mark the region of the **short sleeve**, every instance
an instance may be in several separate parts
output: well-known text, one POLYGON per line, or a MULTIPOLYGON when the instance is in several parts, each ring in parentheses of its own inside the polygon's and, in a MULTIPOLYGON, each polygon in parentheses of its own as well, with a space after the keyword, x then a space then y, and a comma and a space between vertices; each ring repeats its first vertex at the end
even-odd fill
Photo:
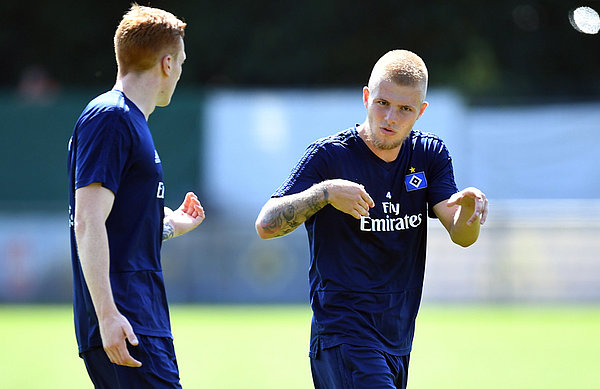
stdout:
POLYGON ((100 182, 105 187, 116 193, 119 187, 121 177, 126 165, 131 144, 131 137, 127 126, 117 112, 107 112, 79 124, 77 131, 76 163, 75 172, 75 189, 83 187, 95 182, 100 182))
POLYGON ((287 178, 271 197, 280 197, 301 192, 324 180, 323 172, 326 166, 326 162, 324 158, 325 153, 321 143, 317 142, 310 145, 296 165, 292 170, 287 178))
POLYGON ((436 216, 433 210, 433 206, 442 201, 446 200, 451 196, 458 191, 454 176, 452 160, 448 150, 444 143, 437 138, 431 145, 430 156, 430 162, 428 176, 430 180, 427 197, 427 201, 429 205, 429 216, 435 218, 436 216))

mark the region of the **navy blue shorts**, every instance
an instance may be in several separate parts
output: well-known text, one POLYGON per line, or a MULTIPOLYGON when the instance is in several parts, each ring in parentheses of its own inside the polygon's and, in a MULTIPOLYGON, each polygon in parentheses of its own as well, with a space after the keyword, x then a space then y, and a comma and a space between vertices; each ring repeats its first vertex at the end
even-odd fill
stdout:
POLYGON ((173 345, 173 340, 169 338, 137 335, 139 346, 127 346, 132 357, 142 363, 141 367, 129 367, 113 364, 109 359, 103 348, 98 348, 90 350, 81 354, 86 366, 89 375, 96 389, 131 389, 138 388, 142 389, 155 388, 181 388, 178 368, 173 345))
POLYGON ((343 344, 332 348, 318 350, 316 357, 311 359, 311 368, 315 389, 405 389, 407 385, 408 373, 408 367, 410 355, 398 356, 370 348, 343 344))

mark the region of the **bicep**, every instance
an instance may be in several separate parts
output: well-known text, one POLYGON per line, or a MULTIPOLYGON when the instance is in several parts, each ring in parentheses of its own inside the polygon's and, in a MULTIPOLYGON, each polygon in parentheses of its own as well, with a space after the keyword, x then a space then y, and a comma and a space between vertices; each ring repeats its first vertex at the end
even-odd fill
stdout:
POLYGON ((89 221, 93 220, 104 221, 108 218, 114 202, 114 193, 99 183, 93 183, 86 186, 79 188, 75 191, 75 221, 89 221))

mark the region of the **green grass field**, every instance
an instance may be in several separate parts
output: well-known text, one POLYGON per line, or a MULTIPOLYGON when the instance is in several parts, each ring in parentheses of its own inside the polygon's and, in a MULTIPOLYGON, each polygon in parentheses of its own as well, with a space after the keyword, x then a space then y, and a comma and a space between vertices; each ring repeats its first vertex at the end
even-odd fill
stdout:
MULTIPOLYGON (((410 370, 409 389, 487 389, 506 388, 583 389, 600 388, 600 306, 557 306, 436 306, 424 305, 419 316, 410 370)), ((307 306, 176 306, 172 306, 172 320, 183 386, 187 388, 236 389, 278 389, 311 388, 307 347, 309 332, 310 312, 307 306)), ((91 388, 82 362, 77 356, 72 324, 71 308, 67 306, 0 306, 0 389, 56 388, 91 388)))

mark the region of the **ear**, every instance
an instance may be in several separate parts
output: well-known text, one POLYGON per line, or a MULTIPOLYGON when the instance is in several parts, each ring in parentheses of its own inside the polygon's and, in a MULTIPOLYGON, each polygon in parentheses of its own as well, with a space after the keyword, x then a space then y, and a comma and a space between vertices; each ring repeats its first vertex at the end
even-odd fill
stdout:
POLYGON ((173 62, 173 58, 171 55, 167 54, 168 55, 164 55, 161 59, 161 69, 163 73, 165 76, 169 76, 171 74, 173 62))
POLYGON ((366 109, 367 107, 368 109, 368 103, 370 92, 368 86, 364 86, 363 89, 363 103, 366 109))
POLYGON ((427 101, 423 101, 423 103, 421 105, 420 111, 418 116, 417 119, 421 117, 421 116, 424 112, 428 105, 428 103, 427 101))

